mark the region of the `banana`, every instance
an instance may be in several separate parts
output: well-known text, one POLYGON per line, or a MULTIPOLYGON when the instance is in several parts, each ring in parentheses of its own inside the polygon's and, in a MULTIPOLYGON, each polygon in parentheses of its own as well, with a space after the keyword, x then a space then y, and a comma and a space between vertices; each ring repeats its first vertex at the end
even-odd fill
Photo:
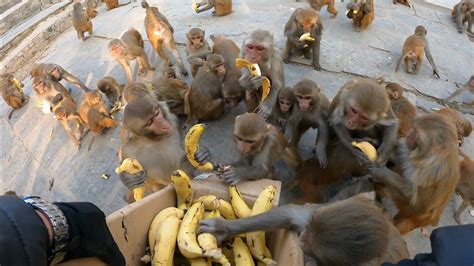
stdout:
POLYGON ((352 145, 360 149, 363 153, 367 155, 370 161, 375 161, 377 158, 377 152, 373 145, 371 143, 367 142, 354 142, 356 141, 352 142, 352 145))
POLYGON ((197 169, 201 171, 210 171, 214 169, 213 163, 207 162, 202 164, 197 162, 195 159, 195 154, 199 148, 199 141, 201 136, 205 129, 205 124, 196 124, 190 128, 185 137, 184 144, 186 152, 186 156, 189 162, 197 169))
POLYGON ((236 237, 234 240, 233 245, 233 251, 234 255, 235 263, 236 266, 255 266, 252 256, 247 246, 244 242, 240 237, 236 237))
MULTIPOLYGON (((256 76, 262 76, 260 68, 258 64, 253 64, 247 60, 240 58, 236 58, 236 67, 241 68, 245 67, 249 70, 251 75, 255 77, 256 76)), ((270 85, 270 81, 267 77, 263 77, 261 101, 262 102, 267 98, 270 92, 271 87, 270 85)))
POLYGON ((195 258, 191 259, 188 259, 190 263, 191 266, 211 266, 212 264, 211 260, 208 258, 195 258))
POLYGON ((215 211, 210 211, 206 216, 205 214, 204 219, 220 218, 221 216, 220 212, 218 211, 220 210, 213 210, 215 211))
POLYGON ((199 202, 203 202, 205 210, 207 211, 211 211, 218 210, 220 207, 220 202, 218 197, 214 195, 204 195, 194 200, 193 203, 199 202))
POLYGON ((198 6, 196 2, 194 1, 196 0, 192 0, 192 6, 193 10, 197 13, 198 9, 198 6))
POLYGON ((153 248, 155 245, 156 237, 158 229, 159 231, 160 226, 164 220, 170 216, 175 216, 179 218, 179 219, 183 218, 184 214, 184 211, 174 207, 171 207, 164 209, 157 214, 152 221, 149 229, 148 236, 150 250, 153 255, 153 248))
MULTIPOLYGON (((121 165, 114 170, 118 174, 124 172, 124 171, 128 173, 133 175, 138 173, 144 170, 142 166, 138 161, 138 160, 131 158, 127 158, 123 160, 121 165)), ((145 187, 143 186, 139 186, 141 187, 134 188, 133 191, 135 201, 137 201, 143 198, 145 193, 145 187)))
POLYGON ((184 217, 178 232, 178 247, 182 255, 186 257, 191 259, 203 256, 203 251, 199 245, 197 241, 196 235, 196 231, 199 225, 199 221, 202 219, 204 212, 204 207, 202 202, 199 202, 192 205, 186 213, 184 217))
POLYGON ((193 194, 192 185, 190 180, 188 176, 184 171, 180 170, 175 170, 171 176, 171 180, 174 185, 176 191, 177 197, 177 207, 182 210, 184 210, 188 209, 191 205, 193 201, 193 194))
POLYGON ((222 216, 226 219, 230 220, 233 219, 237 219, 237 218, 234 212, 232 205, 228 202, 222 199, 219 199, 220 204, 219 211, 222 216))
POLYGON ((301 41, 313 41, 316 39, 312 37, 311 38, 310 33, 305 33, 301 35, 299 39, 301 41))
MULTIPOLYGON (((267 264, 272 264, 277 262, 272 260, 271 254, 266 246, 265 241, 265 231, 257 231, 255 232, 251 232, 246 234, 247 238, 247 244, 249 248, 252 255, 257 259, 267 264)), ((250 215, 251 216, 257 215, 268 211, 274 206, 272 205, 277 189, 274 185, 270 185, 263 190, 260 194, 255 202, 250 215)))
POLYGON ((152 266, 157 266, 166 265, 173 266, 173 258, 175 249, 178 230, 180 226, 181 220, 177 216, 171 215, 166 218, 162 223, 156 235, 157 242, 153 248, 153 254, 155 254, 152 259, 152 266))
POLYGON ((210 257, 218 259, 222 257, 222 253, 220 248, 218 248, 217 243, 216 237, 212 234, 208 233, 202 233, 198 235, 197 240, 199 245, 202 249, 204 252, 204 256, 210 257))
POLYGON ((242 197, 236 186, 229 186, 229 193, 231 198, 231 202, 233 209, 235 213, 238 218, 243 218, 247 217, 251 214, 251 210, 245 202, 242 197))

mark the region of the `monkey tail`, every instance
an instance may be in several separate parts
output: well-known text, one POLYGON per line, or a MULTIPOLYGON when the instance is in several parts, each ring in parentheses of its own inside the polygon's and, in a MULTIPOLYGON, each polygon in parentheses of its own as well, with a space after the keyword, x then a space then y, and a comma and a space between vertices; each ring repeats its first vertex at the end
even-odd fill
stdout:
POLYGON ((149 4, 145 1, 142 1, 141 4, 142 8, 146 8, 144 9, 149 8, 149 4))
POLYGON ((91 140, 88 147, 88 151, 90 151, 93 143, 95 139, 96 136, 94 135, 91 140))
POLYGON ((17 109, 13 108, 9 111, 8 116, 8 120, 10 120, 14 111, 17 109))

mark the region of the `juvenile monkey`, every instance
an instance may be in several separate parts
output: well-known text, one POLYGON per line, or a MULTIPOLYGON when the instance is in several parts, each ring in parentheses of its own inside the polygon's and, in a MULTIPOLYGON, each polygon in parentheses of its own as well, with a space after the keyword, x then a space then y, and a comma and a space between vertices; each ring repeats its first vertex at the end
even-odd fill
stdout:
POLYGON ((356 31, 361 31, 366 30, 373 21, 375 17, 374 8, 374 0, 355 0, 355 3, 350 2, 347 6, 348 11, 347 13, 347 17, 353 20, 353 25, 356 31))
POLYGON ((287 121, 290 117, 295 101, 296 101, 293 88, 291 87, 288 87, 281 89, 278 95, 278 100, 274 107, 271 117, 272 124, 276 127, 283 132, 285 125, 287 121))
POLYGON ((121 100, 123 88, 124 88, 124 85, 118 84, 118 82, 114 78, 110 76, 107 76, 97 81, 97 89, 103 93, 105 94, 108 99, 110 104, 115 105, 121 100))
POLYGON ((72 14, 72 22, 74 27, 77 32, 78 38, 82 40, 83 41, 86 39, 84 35, 85 32, 89 32, 89 36, 92 36, 93 28, 92 22, 83 7, 82 4, 78 2, 74 4, 72 14))
POLYGON ((212 13, 213 16, 224 16, 231 13, 232 11, 232 0, 203 0, 202 2, 196 3, 196 9, 197 7, 196 13, 200 13, 201 12, 206 11, 214 7, 214 11, 212 13))
POLYGON ((461 154, 464 158, 460 164, 460 180, 455 189, 456 193, 460 195, 463 201, 462 203, 454 215, 454 218, 458 224, 461 224, 460 216, 465 209, 470 205, 471 207, 474 206, 474 162, 466 154, 462 153, 461 154))
POLYGON ((83 122, 80 117, 76 110, 77 106, 74 100, 71 96, 66 94, 58 93, 51 101, 51 109, 54 114, 56 118, 61 124, 66 131, 72 141, 74 142, 79 150, 81 145, 81 140, 83 136, 84 131, 83 122), (76 133, 73 132, 68 123, 73 122, 76 128, 76 133), (75 136, 79 133, 79 137, 75 136))
POLYGON ((456 126, 458 139, 460 146, 462 146, 464 138, 465 137, 467 137, 471 134, 472 130, 472 125, 470 121, 468 119, 462 118, 458 112, 451 108, 442 108, 436 112, 444 116, 445 116, 456 126))
POLYGON ((94 5, 93 0, 87 0, 86 12, 88 17, 91 19, 96 17, 98 13, 95 9, 94 5))
POLYGON ((464 25, 467 21, 468 26, 467 28, 468 32, 472 34, 473 33, 472 29, 472 25, 474 22, 474 2, 472 3, 468 1, 464 0, 462 0, 462 1, 454 6, 451 14, 456 23, 459 34, 464 32, 464 25))
POLYGON ((427 59, 432 67, 433 69, 433 74, 438 78, 440 78, 439 73, 432 57, 426 37, 428 31, 422 26, 416 26, 415 33, 407 38, 403 46, 402 55, 397 61, 396 72, 398 72, 401 63, 404 62, 407 73, 418 74, 421 67, 423 61, 423 57, 426 55, 427 59))
POLYGON ((14 111, 24 106, 28 101, 29 97, 25 95, 23 90, 24 84, 18 81, 17 81, 11 73, 5 73, 0 76, 0 89, 4 100, 11 109, 8 114, 8 119, 10 119, 14 111))
POLYGON ((102 112, 105 116, 109 116, 109 112, 107 107, 104 101, 103 101, 101 93, 97 90, 95 90, 86 93, 79 109, 79 114, 82 120, 88 125, 89 125, 87 114, 90 108, 91 109, 97 109, 101 114, 102 112))
POLYGON ((59 83, 48 79, 35 77, 33 80, 33 88, 34 90, 41 99, 46 101, 51 104, 53 99, 57 94, 61 94, 70 98, 70 92, 59 83))
POLYGON ((295 10, 285 26, 284 33, 287 38, 282 58, 285 63, 288 63, 291 57, 293 50, 303 54, 306 58, 312 58, 311 64, 317 71, 321 70, 319 59, 320 55, 320 43, 322 34, 323 26, 319 13, 313 9, 305 9, 299 8, 295 10), (302 41, 298 38, 305 33, 310 33, 310 36, 315 40, 304 40, 302 41))
POLYGON ((129 63, 130 60, 134 60, 136 59, 139 66, 139 75, 145 75, 147 70, 152 71, 156 68, 151 67, 147 56, 144 50, 144 43, 142 37, 138 31, 134 29, 130 29, 122 34, 121 39, 114 39, 109 42, 108 47, 109 54, 120 64, 126 73, 128 82, 133 82, 132 74, 132 70, 129 63))
POLYGON ((188 40, 186 44, 187 52, 187 59, 191 67, 192 78, 194 77, 201 66, 204 65, 206 57, 211 54, 211 50, 209 45, 205 38, 205 31, 198 28, 193 28, 186 34, 187 40, 188 40))
POLYGON ((169 78, 159 77, 152 80, 151 83, 154 89, 153 90, 154 94, 159 101, 164 101, 167 105, 171 112, 177 115, 183 115, 189 113, 188 98, 186 97, 189 92, 189 88, 187 84, 183 81, 179 79, 173 78, 169 78))
POLYGON ((404 90, 402 86, 396 83, 388 82, 385 86, 387 92, 389 97, 392 109, 399 121, 398 136, 400 138, 406 137, 411 129, 413 120, 416 115, 416 107, 412 104, 411 104, 409 100, 402 95, 404 90))
POLYGON ((39 63, 41 64, 35 64, 30 73, 32 78, 36 78, 36 77, 40 78, 49 79, 56 82, 60 82, 63 79, 79 88, 80 88, 86 92, 90 91, 79 79, 71 74, 59 65, 55 64, 39 63))

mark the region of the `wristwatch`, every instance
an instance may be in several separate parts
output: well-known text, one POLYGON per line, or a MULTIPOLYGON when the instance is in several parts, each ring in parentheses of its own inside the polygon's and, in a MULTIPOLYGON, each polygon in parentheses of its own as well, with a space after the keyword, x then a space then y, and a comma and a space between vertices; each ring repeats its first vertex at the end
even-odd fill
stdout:
POLYGON ((69 236, 69 228, 66 217, 59 207, 54 204, 48 202, 44 200, 37 196, 30 196, 22 199, 26 202, 30 204, 36 209, 46 215, 50 221, 53 229, 54 235, 54 242, 52 246, 52 250, 55 254, 65 247, 69 236))

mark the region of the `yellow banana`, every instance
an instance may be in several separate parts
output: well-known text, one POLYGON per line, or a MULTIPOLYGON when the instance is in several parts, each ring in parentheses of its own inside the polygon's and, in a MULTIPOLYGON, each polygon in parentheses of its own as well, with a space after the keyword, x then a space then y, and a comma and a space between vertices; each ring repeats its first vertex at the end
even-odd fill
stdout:
POLYGON ((158 229, 159 231, 160 226, 164 220, 170 216, 175 216, 179 218, 179 219, 183 218, 184 214, 184 211, 174 207, 171 207, 164 209, 157 214, 152 221, 149 229, 148 236, 150 250, 153 255, 153 248, 155 245, 156 237, 158 229))
POLYGON ((360 149, 363 153, 367 155, 370 161, 375 161, 377 158, 377 152, 375 148, 371 143, 367 142, 354 142, 356 141, 352 142, 352 145, 360 149))
POLYGON ((218 211, 220 210, 213 210, 215 211, 210 211, 206 216, 205 214, 204 219, 220 218, 221 216, 220 212, 218 211))
POLYGON ((222 255, 221 249, 217 247, 217 242, 216 238, 213 234, 207 233, 202 233, 198 235, 197 240, 199 245, 203 250, 204 252, 204 256, 215 258, 220 258, 222 255))
POLYGON ((235 263, 236 266, 255 266, 252 256, 247 246, 244 242, 240 237, 236 237, 234 240, 233 245, 233 251, 234 255, 235 263))
POLYGON ((171 180, 174 185, 176 191, 177 197, 177 207, 180 209, 184 210, 188 209, 191 205, 193 201, 193 194, 192 185, 190 179, 186 173, 184 171, 180 170, 175 170, 171 176, 171 180))
POLYGON ((228 202, 222 199, 219 199, 220 204, 219 211, 222 216, 226 219, 230 220, 233 219, 237 219, 237 218, 233 209, 232 205, 228 202))
POLYGON ((212 264, 211 260, 208 258, 195 258, 191 259, 188 259, 190 263, 191 266, 211 266, 212 264))
POLYGON ((196 2, 194 1, 196 0, 192 0, 192 6, 193 10, 197 13, 198 9, 198 6, 196 2))
POLYGON ((205 210, 208 211, 218 210, 220 207, 220 202, 218 197, 214 195, 204 195, 194 200, 193 203, 199 202, 203 202, 205 210))
POLYGON ((251 210, 245 202, 242 197, 236 186, 229 186, 229 192, 233 209, 235 213, 238 218, 243 218, 247 217, 251 214, 251 210))
POLYGON ((186 213, 184 217, 178 232, 178 247, 182 255, 188 258, 195 258, 203 256, 203 251, 199 245, 197 241, 196 232, 199 225, 199 221, 202 219, 204 212, 204 207, 202 202, 199 202, 192 205, 186 213))
MULTIPOLYGON (((262 76, 260 68, 258 64, 253 64, 247 60, 240 58, 236 58, 236 67, 241 68, 246 67, 250 72, 252 76, 262 76)), ((267 77, 263 77, 261 101, 262 102, 267 98, 270 92, 271 87, 270 85, 270 81, 267 77)))
POLYGON ((190 163, 197 169, 201 171, 210 171, 214 169, 213 163, 207 162, 202 164, 197 162, 195 159, 195 154, 199 148, 199 141, 201 136, 205 129, 205 124, 196 124, 190 128, 185 137, 184 144, 187 158, 190 163))
POLYGON ((311 38, 310 33, 304 33, 304 34, 300 36, 299 40, 302 41, 313 41, 316 39, 312 37, 311 38))
MULTIPOLYGON (((124 171, 130 174, 136 174, 144 170, 142 166, 138 161, 138 160, 131 158, 128 158, 124 159, 121 165, 114 170, 118 174, 124 172, 124 171)), ((144 185, 133 189, 134 199, 137 201, 143 198, 145 193, 145 189, 144 185)))
POLYGON ((162 223, 159 230, 158 229, 156 237, 157 241, 153 248, 153 253, 154 255, 152 259, 152 266, 162 266, 160 265, 173 266, 173 258, 175 249, 178 230, 180 226, 181 220, 177 216, 171 215, 166 218, 162 223))
MULTIPOLYGON (((249 248, 252 255, 257 259, 267 264, 272 264, 276 262, 272 260, 271 254, 266 246, 265 241, 265 231, 257 231, 253 232, 247 233, 247 244, 249 248)), ((277 189, 274 185, 270 185, 263 190, 260 194, 255 202, 250 215, 251 216, 257 215, 268 211, 274 206, 272 205, 277 189)))

